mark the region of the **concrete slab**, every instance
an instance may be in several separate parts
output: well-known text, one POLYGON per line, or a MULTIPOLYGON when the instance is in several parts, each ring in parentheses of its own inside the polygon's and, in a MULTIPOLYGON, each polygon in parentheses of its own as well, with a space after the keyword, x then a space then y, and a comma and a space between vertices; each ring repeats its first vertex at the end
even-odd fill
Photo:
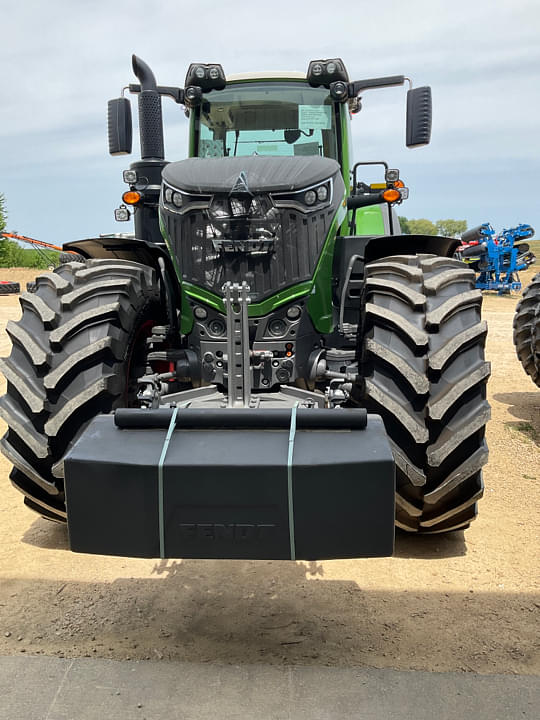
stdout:
POLYGON ((467 717, 483 720, 538 719, 540 705, 540 678, 535 676, 497 675, 480 675, 469 673, 408 672, 383 669, 253 665, 238 666, 186 663, 118 661, 86 658, 17 657, 0 657, 0 720, 176 720, 257 719, 264 720, 328 720, 361 718, 365 720, 405 720, 413 717, 417 720, 446 720, 467 717))

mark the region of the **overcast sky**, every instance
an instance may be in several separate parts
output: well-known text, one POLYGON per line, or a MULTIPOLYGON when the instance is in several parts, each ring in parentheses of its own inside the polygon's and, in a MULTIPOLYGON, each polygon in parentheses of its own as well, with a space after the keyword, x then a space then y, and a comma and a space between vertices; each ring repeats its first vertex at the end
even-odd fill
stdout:
MULTIPOLYGON (((414 217, 466 219, 470 227, 488 220, 499 230, 525 221, 540 229, 539 171, 540 167, 540 0, 445 0, 326 1, 204 2, 177 0, 90 0, 0 0, 0 98, 0 190, 7 198, 8 228, 45 241, 60 243, 105 232, 129 232, 132 224, 114 222, 113 213, 125 188, 120 177, 130 158, 108 156, 106 133, 106 102, 133 81, 130 58, 133 51, 149 63, 161 85, 182 85, 189 62, 220 62, 228 73, 256 70, 305 70, 310 59, 342 56, 352 80, 404 73, 418 85, 432 85, 434 114, 431 146, 410 151, 404 147, 405 88, 365 92, 362 112, 353 118, 355 160, 385 160, 399 169, 410 190, 410 199, 399 208, 399 214, 414 217)), ((170 161, 186 157, 187 122, 179 106, 164 99, 166 155, 170 161)))

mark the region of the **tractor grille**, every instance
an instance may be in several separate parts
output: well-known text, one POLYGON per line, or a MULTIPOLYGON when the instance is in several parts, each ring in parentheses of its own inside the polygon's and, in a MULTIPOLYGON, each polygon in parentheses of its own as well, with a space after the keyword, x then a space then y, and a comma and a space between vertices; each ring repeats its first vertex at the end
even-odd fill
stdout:
POLYGON ((292 285, 311 279, 327 235, 334 211, 330 208, 309 215, 290 209, 276 209, 269 201, 268 196, 257 196, 251 201, 251 212, 235 213, 233 208, 229 214, 211 210, 217 200, 215 195, 211 207, 193 209, 182 214, 163 211, 163 219, 181 270, 183 280, 221 295, 224 283, 246 281, 250 287, 250 295, 253 301, 259 301, 292 285))

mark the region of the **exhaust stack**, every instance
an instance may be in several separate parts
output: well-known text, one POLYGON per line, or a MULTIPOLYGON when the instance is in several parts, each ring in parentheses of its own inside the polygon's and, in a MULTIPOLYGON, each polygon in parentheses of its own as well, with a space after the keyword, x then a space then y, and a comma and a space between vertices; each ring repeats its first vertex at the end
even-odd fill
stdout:
POLYGON ((153 72, 147 64, 134 54, 132 60, 133 71, 141 83, 141 91, 138 96, 139 124, 141 155, 142 160, 164 160, 164 142, 162 116, 161 99, 153 72))

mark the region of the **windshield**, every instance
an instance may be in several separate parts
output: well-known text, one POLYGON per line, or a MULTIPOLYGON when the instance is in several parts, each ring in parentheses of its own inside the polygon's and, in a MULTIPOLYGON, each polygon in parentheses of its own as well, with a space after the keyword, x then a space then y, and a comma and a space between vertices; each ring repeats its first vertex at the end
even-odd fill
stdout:
POLYGON ((196 111, 195 122, 195 132, 196 152, 199 157, 226 157, 256 155, 270 156, 319 155, 338 160, 335 115, 332 100, 326 88, 313 88, 302 82, 251 82, 231 85, 220 91, 214 90, 204 96, 202 104, 196 111))

